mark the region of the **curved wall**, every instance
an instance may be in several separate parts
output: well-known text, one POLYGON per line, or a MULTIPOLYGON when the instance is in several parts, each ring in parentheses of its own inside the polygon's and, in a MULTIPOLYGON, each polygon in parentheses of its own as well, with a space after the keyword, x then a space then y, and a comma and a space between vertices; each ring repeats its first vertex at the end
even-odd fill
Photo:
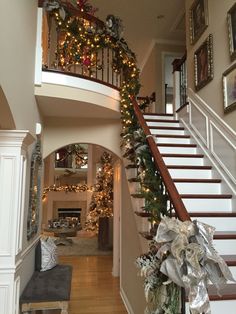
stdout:
POLYGON ((120 146, 120 138, 121 124, 119 119, 107 119, 85 118, 58 118, 53 117, 45 119, 44 131, 43 136, 43 158, 47 157, 51 153, 59 148, 72 143, 81 143, 96 144, 101 146, 109 150, 119 157, 121 157, 120 146))

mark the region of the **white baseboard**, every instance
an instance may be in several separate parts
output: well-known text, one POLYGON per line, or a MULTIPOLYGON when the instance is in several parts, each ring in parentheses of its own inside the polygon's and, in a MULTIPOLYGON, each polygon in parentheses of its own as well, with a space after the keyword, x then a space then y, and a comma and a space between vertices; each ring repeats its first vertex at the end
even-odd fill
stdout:
POLYGON ((131 305, 130 304, 125 292, 124 291, 121 287, 120 289, 120 295, 127 311, 128 313, 129 314, 135 314, 133 310, 131 305))

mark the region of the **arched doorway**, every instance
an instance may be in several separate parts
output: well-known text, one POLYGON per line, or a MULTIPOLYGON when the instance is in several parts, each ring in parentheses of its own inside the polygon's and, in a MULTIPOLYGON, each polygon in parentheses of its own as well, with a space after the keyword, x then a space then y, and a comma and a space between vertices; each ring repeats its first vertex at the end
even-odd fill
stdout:
MULTIPOLYGON (((44 188, 46 192, 43 203, 42 220, 42 230, 48 230, 48 226, 52 227, 52 223, 56 224, 61 220, 60 217, 67 217, 67 220, 78 221, 76 234, 71 234, 76 237, 74 242, 86 244, 85 240, 81 241, 79 239, 88 237, 87 227, 88 215, 92 207, 93 192, 90 188, 95 186, 99 183, 102 189, 105 189, 105 183, 103 187, 102 181, 97 182, 98 171, 102 167, 101 158, 105 152, 111 156, 111 165, 114 173, 113 188, 113 216, 109 223, 109 234, 106 235, 110 238, 105 240, 107 245, 107 252, 112 246, 114 251, 109 253, 113 255, 113 276, 119 276, 119 256, 120 230, 119 225, 121 184, 120 180, 121 162, 118 156, 103 146, 95 144, 79 143, 74 143, 62 147, 58 147, 55 151, 50 153, 44 160, 44 188), (87 161, 80 164, 80 157, 87 161), (78 158, 77 163, 74 158, 77 156, 78 158), (81 188, 84 192, 78 191, 81 188)), ((71 247, 59 248, 59 252, 68 252, 72 253, 71 247)), ((99 254, 98 249, 93 252, 89 251, 88 255, 94 254, 99 254)), ((101 255, 106 254, 99 244, 99 233, 97 243, 103 251, 101 255)), ((83 248, 83 253, 81 251, 78 253, 86 255, 86 248, 83 248)), ((94 239, 90 243, 90 248, 95 245, 94 239)), ((104 177, 110 178, 105 172, 104 177)))

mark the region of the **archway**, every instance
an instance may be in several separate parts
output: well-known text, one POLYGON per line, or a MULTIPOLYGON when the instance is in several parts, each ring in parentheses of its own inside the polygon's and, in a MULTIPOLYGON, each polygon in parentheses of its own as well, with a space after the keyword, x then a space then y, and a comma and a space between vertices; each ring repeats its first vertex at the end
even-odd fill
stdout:
MULTIPOLYGON (((120 177, 121 165, 120 158, 115 154, 103 146, 87 143, 73 143, 63 147, 61 145, 44 159, 45 168, 44 181, 44 188, 51 191, 43 203, 42 224, 42 230, 48 230, 48 223, 53 221, 57 223, 60 214, 66 213, 67 218, 71 215, 78 215, 80 220, 80 231, 75 234, 81 236, 85 227, 85 220, 89 210, 89 205, 91 200, 92 192, 88 190, 83 193, 75 193, 75 186, 90 187, 96 183, 96 174, 103 151, 109 153, 112 157, 112 163, 114 171, 113 189, 114 193, 113 206, 113 222, 112 226, 113 232, 113 276, 119 276, 119 256, 120 230, 119 225, 121 188, 120 187, 120 177), (71 151, 76 144, 78 150, 80 146, 87 156, 87 167, 77 167, 74 161, 70 157, 67 161, 63 158, 64 150, 71 151), (57 156, 59 160, 64 160, 59 163, 57 161, 57 156), (63 167, 55 167, 55 165, 60 165, 63 167), (63 190, 65 186, 67 190, 63 190), (61 194, 57 192, 61 190, 61 194)), ((64 252, 70 248, 63 250, 64 252)))

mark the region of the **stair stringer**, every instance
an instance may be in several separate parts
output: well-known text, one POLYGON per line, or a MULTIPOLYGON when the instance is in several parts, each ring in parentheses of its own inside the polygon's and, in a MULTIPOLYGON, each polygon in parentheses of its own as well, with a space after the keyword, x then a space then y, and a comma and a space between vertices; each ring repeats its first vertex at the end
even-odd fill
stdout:
POLYGON ((236 193, 236 168, 235 164, 236 154, 236 132, 218 115, 211 108, 203 99, 190 88, 188 88, 188 105, 183 107, 176 115, 179 120, 180 120, 202 149, 232 191, 235 196, 236 193), (223 152, 230 148, 231 160, 233 160, 231 164, 227 164, 222 156, 219 156, 219 147, 223 152), (219 140, 221 145, 217 147, 219 140))
MULTIPOLYGON (((137 177, 137 170, 136 168, 132 168, 128 169, 125 168, 125 172, 128 185, 131 198, 132 210, 136 224, 137 232, 139 235, 139 232, 145 232, 149 230, 150 228, 150 224, 147 219, 144 218, 144 219, 136 215, 135 212, 140 211, 141 211, 141 207, 145 205, 145 201, 144 198, 138 198, 132 197, 132 194, 135 194, 140 192, 140 184, 137 182, 129 182, 128 179, 137 177)), ((141 250, 140 251, 140 255, 146 253, 149 249, 148 242, 145 238, 140 235, 139 236, 140 242, 140 246, 141 250)), ((130 162, 124 158, 123 159, 124 166, 127 166, 130 162)))
POLYGON ((217 177, 218 173, 223 180, 221 184, 221 193, 230 193, 233 195, 232 202, 232 211, 236 211, 236 187, 234 183, 228 175, 214 157, 211 152, 211 150, 206 147, 198 135, 195 131, 191 126, 184 118, 178 117, 180 121, 184 126, 187 130, 190 135, 194 140, 203 153, 208 161, 208 165, 211 165, 213 168, 213 177, 217 177))

